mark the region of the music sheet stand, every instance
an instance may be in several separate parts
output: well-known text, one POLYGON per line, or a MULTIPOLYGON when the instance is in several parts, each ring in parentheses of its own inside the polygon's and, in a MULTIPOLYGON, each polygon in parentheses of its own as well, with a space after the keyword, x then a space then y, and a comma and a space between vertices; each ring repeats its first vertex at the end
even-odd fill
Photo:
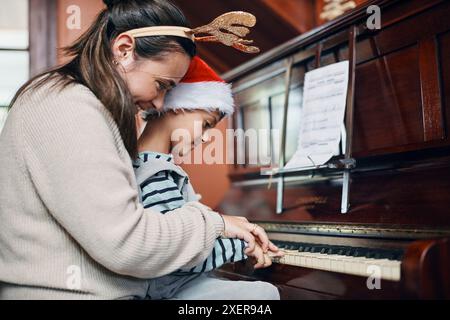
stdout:
MULTIPOLYGON (((353 25, 349 29, 348 35, 349 51, 349 78, 346 105, 345 127, 346 133, 346 138, 344 158, 337 161, 330 161, 324 165, 289 169, 284 169, 285 164, 286 134, 290 89, 292 77, 292 72, 294 65, 294 61, 292 56, 287 59, 286 64, 285 84, 286 86, 284 104, 283 119, 280 151, 279 168, 263 171, 262 174, 267 175, 278 175, 277 182, 277 200, 276 213, 280 215, 283 211, 284 185, 284 174, 325 169, 332 169, 342 172, 342 184, 341 213, 346 214, 350 207, 350 197, 351 171, 356 165, 356 161, 352 157, 352 148, 354 117, 354 98, 356 59, 356 40, 358 33, 357 27, 353 25)), ((317 48, 316 61, 316 68, 320 68, 320 61, 322 50, 322 43, 319 43, 317 48)))

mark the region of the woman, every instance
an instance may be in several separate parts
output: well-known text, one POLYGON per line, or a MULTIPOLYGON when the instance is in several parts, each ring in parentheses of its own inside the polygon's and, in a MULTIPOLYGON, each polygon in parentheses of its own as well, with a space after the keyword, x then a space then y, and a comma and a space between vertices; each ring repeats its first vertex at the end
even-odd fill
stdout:
MULTIPOLYGON (((136 156, 137 142, 135 118, 138 109, 161 108, 166 92, 180 81, 186 72, 195 50, 195 44, 188 39, 170 36, 143 37, 133 40, 122 32, 136 28, 161 25, 186 26, 185 18, 179 10, 167 1, 157 0, 132 0, 128 1, 105 1, 108 8, 102 12, 91 27, 67 52, 73 57, 69 63, 27 83, 17 94, 0 138, 0 272, 0 299, 119 299, 144 298, 149 279, 168 274, 181 267, 194 266, 207 257, 217 236, 236 237, 249 243, 248 254, 256 258, 260 267, 270 264, 259 249, 277 251, 262 228, 249 223, 245 218, 222 216, 199 204, 189 203, 169 215, 146 214, 139 202, 131 160, 136 156), (95 159, 103 159, 101 167, 95 159)), ((250 281, 247 285, 248 297, 255 291, 261 293, 257 298, 274 298, 274 287, 269 285, 254 287, 250 281)))

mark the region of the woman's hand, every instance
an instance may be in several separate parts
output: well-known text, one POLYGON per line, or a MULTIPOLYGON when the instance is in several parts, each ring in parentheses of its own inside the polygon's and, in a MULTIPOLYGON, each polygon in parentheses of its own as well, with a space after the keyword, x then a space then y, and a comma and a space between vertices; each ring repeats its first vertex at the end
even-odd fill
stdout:
POLYGON ((268 250, 275 254, 279 254, 279 249, 269 240, 265 230, 261 227, 255 224, 251 223, 244 217, 231 216, 227 215, 222 215, 223 219, 224 217, 225 227, 224 236, 228 238, 238 238, 243 240, 248 243, 248 246, 246 254, 253 256, 253 251, 257 248, 257 244, 262 250, 262 254, 267 254, 268 250))

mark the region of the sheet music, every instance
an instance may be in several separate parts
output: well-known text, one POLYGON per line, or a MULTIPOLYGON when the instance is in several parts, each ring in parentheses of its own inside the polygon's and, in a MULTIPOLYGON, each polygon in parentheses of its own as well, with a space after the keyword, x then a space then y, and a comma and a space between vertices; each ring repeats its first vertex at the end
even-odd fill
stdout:
POLYGON ((300 129, 297 151, 285 166, 286 169, 306 167, 322 165, 331 159, 332 156, 338 154, 339 144, 341 137, 341 129, 344 121, 347 93, 348 85, 349 61, 344 61, 313 70, 305 74, 304 89, 304 96, 300 129))

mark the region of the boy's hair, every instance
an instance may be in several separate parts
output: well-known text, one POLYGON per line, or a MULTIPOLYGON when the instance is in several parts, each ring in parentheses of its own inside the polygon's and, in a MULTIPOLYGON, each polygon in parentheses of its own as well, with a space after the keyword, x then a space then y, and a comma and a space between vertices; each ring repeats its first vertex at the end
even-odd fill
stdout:
MULTIPOLYGON (((196 109, 179 109, 177 110, 172 110, 164 112, 144 112, 142 115, 142 119, 147 122, 150 121, 157 119, 163 116, 167 113, 170 112, 177 114, 181 112, 186 113, 184 112, 189 112, 202 111, 211 112, 210 110, 196 109)), ((217 111, 219 111, 220 117, 219 121, 223 119, 226 115, 227 114, 223 112, 217 109, 217 111)))

